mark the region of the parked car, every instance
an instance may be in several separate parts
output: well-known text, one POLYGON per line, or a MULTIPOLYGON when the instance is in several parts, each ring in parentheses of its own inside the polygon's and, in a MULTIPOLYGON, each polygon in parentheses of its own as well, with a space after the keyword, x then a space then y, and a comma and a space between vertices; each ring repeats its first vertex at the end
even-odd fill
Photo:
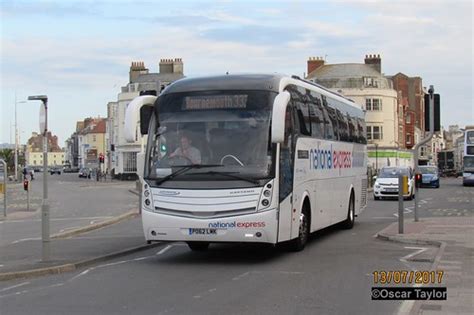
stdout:
POLYGON ((439 175, 439 171, 437 167, 435 166, 419 166, 419 169, 422 175, 422 180, 421 187, 430 187, 439 188, 440 186, 439 175))
POLYGON ((91 178, 91 170, 88 168, 81 168, 79 171, 79 177, 82 178, 91 178))
POLYGON ((77 168, 65 167, 63 170, 64 173, 75 173, 79 172, 79 168, 77 168))
POLYGON ((414 195, 414 175, 412 169, 409 167, 383 167, 380 171, 376 179, 374 186, 374 199, 377 200, 385 198, 398 198, 398 178, 399 174, 408 176, 408 194, 404 195, 404 198, 409 200, 413 199, 414 195))
POLYGON ((61 173, 61 168, 59 167, 51 167, 49 170, 49 171, 51 175, 56 174, 60 175, 61 173))

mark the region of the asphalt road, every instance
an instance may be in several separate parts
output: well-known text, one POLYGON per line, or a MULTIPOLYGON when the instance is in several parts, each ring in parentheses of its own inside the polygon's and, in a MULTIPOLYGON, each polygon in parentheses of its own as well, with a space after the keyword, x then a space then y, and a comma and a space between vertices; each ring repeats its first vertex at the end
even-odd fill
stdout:
MULTIPOLYGON (((79 178, 77 173, 64 173, 60 175, 48 175, 48 198, 50 206, 50 215, 51 235, 105 220, 124 213, 138 207, 138 197, 128 190, 135 187, 135 182, 116 181, 104 183, 98 183, 87 179, 79 178)), ((41 215, 40 210, 42 197, 43 181, 43 173, 35 173, 35 180, 30 182, 30 211, 27 211, 27 196, 21 184, 11 185, 8 191, 7 202, 8 200, 7 220, 0 221, 0 246, 12 243, 41 237, 41 215)))
MULTIPOLYGON (((165 244, 157 248, 91 267, 74 273, 41 278, 0 283, 0 303, 3 314, 86 314, 261 314, 398 314, 404 306, 402 302, 394 301, 371 301, 370 289, 373 285, 372 272, 380 270, 421 270, 429 268, 429 263, 406 262, 403 258, 417 250, 412 246, 382 241, 374 238, 374 234, 396 220, 398 203, 394 201, 375 201, 371 198, 368 207, 358 219, 352 230, 327 229, 314 235, 304 252, 290 253, 264 246, 212 245, 207 253, 193 253, 182 243, 165 244)), ((472 216, 474 188, 462 186, 460 180, 448 179, 442 181, 440 189, 424 189, 420 191, 420 216, 472 216)), ((406 202, 406 220, 412 220, 412 202, 406 202)))

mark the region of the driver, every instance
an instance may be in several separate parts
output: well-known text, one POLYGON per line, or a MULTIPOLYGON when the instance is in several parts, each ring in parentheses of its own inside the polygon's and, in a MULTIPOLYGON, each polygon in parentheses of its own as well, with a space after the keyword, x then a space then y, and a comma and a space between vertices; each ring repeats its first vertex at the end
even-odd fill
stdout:
POLYGON ((178 157, 182 157, 187 159, 193 164, 201 164, 201 153, 198 149, 191 145, 192 144, 192 140, 190 138, 187 134, 182 134, 181 137, 180 142, 180 146, 173 152, 169 155, 169 158, 178 157))

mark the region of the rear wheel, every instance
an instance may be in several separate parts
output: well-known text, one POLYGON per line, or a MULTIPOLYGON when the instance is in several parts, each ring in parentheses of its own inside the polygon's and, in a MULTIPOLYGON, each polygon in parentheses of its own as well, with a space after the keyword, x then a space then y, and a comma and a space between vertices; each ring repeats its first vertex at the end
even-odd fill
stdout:
POLYGON ((187 243, 189 247, 192 251, 205 251, 207 250, 209 246, 209 242, 189 242, 187 243))
POLYGON ((355 219, 355 206, 354 195, 352 191, 350 196, 348 208, 348 212, 346 220, 341 223, 341 227, 344 229, 350 229, 353 227, 355 219))

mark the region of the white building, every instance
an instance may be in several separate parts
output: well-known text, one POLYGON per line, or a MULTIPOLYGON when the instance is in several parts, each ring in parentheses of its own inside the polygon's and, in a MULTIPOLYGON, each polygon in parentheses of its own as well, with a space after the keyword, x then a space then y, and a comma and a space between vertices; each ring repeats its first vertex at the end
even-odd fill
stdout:
POLYGON ((153 92, 158 93, 169 84, 184 77, 183 72, 183 63, 181 59, 177 58, 173 59, 161 59, 159 65, 159 73, 149 73, 143 62, 132 62, 129 74, 129 83, 123 87, 117 97, 117 101, 107 103, 108 111, 108 118, 107 131, 108 135, 107 154, 110 157, 108 167, 113 176, 120 179, 129 179, 136 178, 137 166, 137 154, 141 148, 141 138, 133 143, 125 142, 124 131, 125 112, 128 105, 134 98, 145 92, 148 93, 153 92))

